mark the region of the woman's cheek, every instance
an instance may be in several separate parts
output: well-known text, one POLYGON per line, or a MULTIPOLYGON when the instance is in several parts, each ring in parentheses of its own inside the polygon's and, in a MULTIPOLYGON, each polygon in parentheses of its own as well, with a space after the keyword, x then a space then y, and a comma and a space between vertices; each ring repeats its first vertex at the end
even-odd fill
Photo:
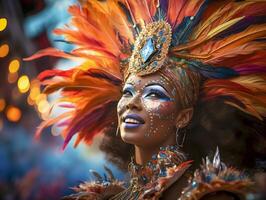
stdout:
POLYGON ((121 116, 126 109, 126 104, 127 106, 128 100, 127 99, 122 97, 119 101, 117 105, 117 110, 118 116, 121 116))
POLYGON ((147 111, 155 117, 156 116, 163 120, 165 120, 172 119, 174 115, 175 110, 175 106, 174 102, 170 101, 152 100, 144 100, 144 106, 147 111))

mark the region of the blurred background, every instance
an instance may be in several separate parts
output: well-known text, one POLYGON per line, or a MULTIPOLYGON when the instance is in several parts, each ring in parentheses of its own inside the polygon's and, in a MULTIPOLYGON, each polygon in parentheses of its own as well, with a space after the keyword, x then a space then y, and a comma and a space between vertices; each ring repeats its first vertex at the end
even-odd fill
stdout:
MULTIPOLYGON (((38 50, 52 46, 68 51, 74 48, 70 45, 59 41, 61 39, 52 34, 52 30, 56 27, 62 26, 70 20, 66 9, 69 5, 77 2, 74 0, 0 0, 0 66, 1 70, 0 77, 0 200, 26 200, 30 199, 39 200, 50 200, 57 199, 72 192, 70 188, 92 178, 88 171, 92 168, 103 174, 103 163, 112 169, 118 178, 122 178, 123 174, 109 163, 106 163, 104 155, 98 150, 98 145, 97 138, 94 146, 88 147, 82 144, 75 150, 71 143, 64 152, 61 150, 63 142, 62 137, 53 137, 59 135, 60 131, 54 128, 49 129, 42 134, 42 138, 38 141, 34 139, 34 133, 41 120, 47 118, 51 107, 48 97, 40 93, 40 87, 39 83, 35 78, 39 72, 53 67, 66 69, 76 64, 63 60, 57 60, 53 58, 44 58, 31 62, 23 62, 23 58, 30 56, 38 50)), ((58 109, 54 109, 54 116, 61 111, 58 109)), ((49 98, 56 98, 56 95, 49 98)))

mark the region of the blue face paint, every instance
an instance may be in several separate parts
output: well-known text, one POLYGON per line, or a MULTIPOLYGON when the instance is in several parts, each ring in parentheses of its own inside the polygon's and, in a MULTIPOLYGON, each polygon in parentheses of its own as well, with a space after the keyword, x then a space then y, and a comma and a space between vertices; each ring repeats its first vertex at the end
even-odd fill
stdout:
POLYGON ((134 89, 133 85, 129 84, 126 84, 123 90, 123 97, 131 97, 135 95, 136 93, 135 89, 134 89))
POLYGON ((149 85, 144 88, 143 95, 142 94, 143 99, 155 100, 164 101, 171 101, 170 95, 168 93, 162 86, 157 84, 152 84, 154 85, 149 85))

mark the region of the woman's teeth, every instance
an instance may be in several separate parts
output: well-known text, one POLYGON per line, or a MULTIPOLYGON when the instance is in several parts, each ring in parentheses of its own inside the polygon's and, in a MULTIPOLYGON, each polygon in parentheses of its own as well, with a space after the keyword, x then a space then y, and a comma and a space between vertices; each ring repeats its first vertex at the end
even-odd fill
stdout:
POLYGON ((140 123, 138 120, 130 118, 126 118, 125 121, 125 123, 129 123, 138 124, 140 123))

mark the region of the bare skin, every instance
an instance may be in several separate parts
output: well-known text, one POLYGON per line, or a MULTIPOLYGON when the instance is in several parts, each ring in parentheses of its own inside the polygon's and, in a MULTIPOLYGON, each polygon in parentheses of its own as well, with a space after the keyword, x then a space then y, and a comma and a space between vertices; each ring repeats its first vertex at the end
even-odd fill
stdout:
POLYGON ((118 114, 121 137, 127 143, 133 144, 135 147, 135 158, 137 163, 142 165, 151 159, 152 155, 158 152, 160 147, 170 145, 176 144, 176 129, 186 126, 192 116, 192 109, 181 109, 177 93, 172 83, 164 79, 160 73, 156 73, 154 74, 142 77, 134 75, 131 75, 127 80, 123 89, 123 95, 118 104, 118 114))
MULTIPOLYGON (((170 145, 176 145, 176 129, 186 127, 193 115, 193 109, 191 108, 184 109, 179 106, 180 104, 176 89, 172 83, 167 80, 159 73, 155 73, 150 75, 142 77, 135 75, 131 75, 127 80, 123 89, 123 95, 119 102, 117 107, 120 131, 122 140, 127 143, 135 145, 135 159, 136 163, 143 165, 147 163, 154 154, 158 153, 160 147, 170 145)), ((164 200, 178 199, 176 198, 181 195, 182 188, 186 187, 189 174, 189 172, 185 172, 185 174, 165 191, 160 199, 164 200)), ((210 200, 215 199, 232 200, 236 198, 226 193, 221 193, 204 197, 203 199, 210 200)))

